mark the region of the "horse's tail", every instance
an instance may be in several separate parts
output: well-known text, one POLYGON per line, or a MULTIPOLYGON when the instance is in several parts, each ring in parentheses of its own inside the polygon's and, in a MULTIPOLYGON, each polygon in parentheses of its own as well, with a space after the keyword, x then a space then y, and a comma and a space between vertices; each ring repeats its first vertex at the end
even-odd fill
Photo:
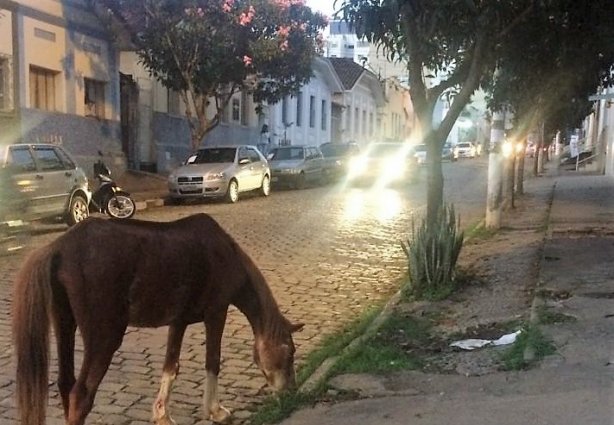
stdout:
POLYGON ((50 248, 44 248, 35 252, 28 258, 18 274, 15 284, 13 303, 13 335, 17 365, 16 372, 16 396, 20 414, 20 425, 40 425, 45 423, 48 392, 49 333, 52 296, 51 280, 53 252, 50 248))

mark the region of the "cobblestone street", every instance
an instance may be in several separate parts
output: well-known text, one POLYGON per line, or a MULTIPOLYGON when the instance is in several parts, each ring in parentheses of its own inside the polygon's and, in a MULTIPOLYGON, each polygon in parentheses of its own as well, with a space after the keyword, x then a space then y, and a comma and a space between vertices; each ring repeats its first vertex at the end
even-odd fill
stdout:
MULTIPOLYGON (((210 202, 149 210, 136 215, 139 219, 165 221, 200 212, 210 213, 252 257, 265 275, 282 310, 291 321, 306 323, 304 330, 294 336, 299 366, 308 352, 316 347, 321 338, 357 318, 366 307, 387 298, 397 290, 404 276, 406 263, 399 241, 408 236, 412 214, 420 215, 425 204, 425 183, 422 179, 408 190, 385 189, 376 193, 363 188, 343 189, 332 186, 297 191, 279 190, 267 198, 246 196, 236 205, 210 202)), ((136 425, 149 423, 152 404, 158 389, 166 343, 166 329, 129 329, 98 392, 93 410, 88 419, 89 424, 136 425)), ((220 374, 220 397, 223 405, 233 411, 234 423, 242 423, 263 397, 265 381, 252 361, 252 334, 247 319, 232 307, 223 338, 222 354, 223 362, 220 374)), ((201 405, 205 381, 204 360, 204 326, 194 325, 187 330, 181 355, 181 369, 171 397, 171 414, 179 425, 203 424, 201 405)), ((10 333, 10 308, 13 277, 22 261, 24 253, 0 260, 0 423, 9 425, 16 424, 16 411, 13 398, 14 382, 10 333)), ((485 164, 477 161, 472 164, 449 164, 455 178, 446 175, 446 191, 456 204, 465 225, 477 220, 485 205, 485 164)), ((64 424, 55 384, 57 370, 56 353, 51 349, 50 404, 47 424, 64 424)), ((61 235, 66 229, 61 226, 43 226, 33 239, 33 246, 39 246, 61 235)), ((78 348, 77 369, 81 359, 78 348)))

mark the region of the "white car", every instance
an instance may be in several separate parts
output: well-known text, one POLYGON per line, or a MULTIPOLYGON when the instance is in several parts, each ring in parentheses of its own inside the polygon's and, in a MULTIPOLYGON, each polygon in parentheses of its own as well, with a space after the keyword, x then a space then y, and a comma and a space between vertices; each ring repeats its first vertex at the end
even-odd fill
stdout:
POLYGON ((266 158, 260 153, 256 147, 248 145, 235 145, 231 146, 209 147, 203 148, 186 160, 184 164, 169 175, 168 184, 171 201, 178 203, 185 199, 196 198, 225 197, 228 202, 233 203, 238 201, 240 192, 259 190, 263 196, 268 196, 270 192, 271 173, 266 158))
POLYGON ((426 144, 418 144, 413 147, 415 152, 414 154, 414 158, 415 158, 418 164, 425 164, 426 162, 427 152, 427 148, 426 144))
POLYGON ((461 142, 456 145, 453 150, 455 159, 462 158, 475 158, 477 154, 477 150, 473 143, 469 142, 461 142))

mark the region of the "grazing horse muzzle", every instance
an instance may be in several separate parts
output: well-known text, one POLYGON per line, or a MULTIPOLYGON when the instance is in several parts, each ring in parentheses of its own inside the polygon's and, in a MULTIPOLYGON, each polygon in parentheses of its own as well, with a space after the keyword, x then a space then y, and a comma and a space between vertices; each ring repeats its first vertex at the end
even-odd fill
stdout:
POLYGON ((265 373, 267 383, 272 390, 276 393, 281 393, 287 391, 292 391, 296 389, 296 378, 294 368, 291 368, 291 370, 279 370, 268 373, 269 374, 265 373))
POLYGON ((294 325, 288 324, 287 333, 281 341, 274 341, 270 339, 256 338, 254 349, 254 358, 255 362, 262 371, 266 379, 268 385, 275 393, 296 389, 296 377, 294 365, 294 360, 295 348, 291 334, 302 329, 303 324, 294 325))

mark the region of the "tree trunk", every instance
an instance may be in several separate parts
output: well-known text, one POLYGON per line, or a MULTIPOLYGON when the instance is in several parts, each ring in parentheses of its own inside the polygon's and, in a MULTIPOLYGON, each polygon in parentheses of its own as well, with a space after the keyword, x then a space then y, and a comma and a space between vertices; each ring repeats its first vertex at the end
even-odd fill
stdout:
POLYGON ((503 156, 503 190, 504 196, 503 207, 507 210, 514 208, 514 192, 515 170, 515 154, 514 152, 508 157, 503 156))
POLYGON ((524 169, 525 159, 526 141, 526 137, 523 143, 523 149, 517 155, 516 163, 515 180, 515 193, 519 195, 524 194, 524 169))
POLYGON ((444 184, 441 160, 441 149, 442 142, 434 138, 433 134, 427 141, 427 162, 428 166, 427 173, 428 176, 427 181, 427 227, 432 227, 436 221, 436 218, 443 203, 443 188, 444 184))
POLYGON ((544 172, 544 168, 545 150, 544 151, 545 145, 544 123, 542 122, 540 126, 539 137, 539 151, 537 156, 536 154, 537 170, 537 174, 535 175, 539 175, 544 172))
POLYGON ((502 170, 503 166, 502 162, 503 156, 501 152, 501 147, 504 137, 504 126, 505 116, 504 112, 494 112, 491 127, 491 145, 489 151, 488 186, 487 193, 487 205, 485 219, 485 226, 490 229, 499 229, 501 225, 501 213, 503 201, 503 197, 502 170))

